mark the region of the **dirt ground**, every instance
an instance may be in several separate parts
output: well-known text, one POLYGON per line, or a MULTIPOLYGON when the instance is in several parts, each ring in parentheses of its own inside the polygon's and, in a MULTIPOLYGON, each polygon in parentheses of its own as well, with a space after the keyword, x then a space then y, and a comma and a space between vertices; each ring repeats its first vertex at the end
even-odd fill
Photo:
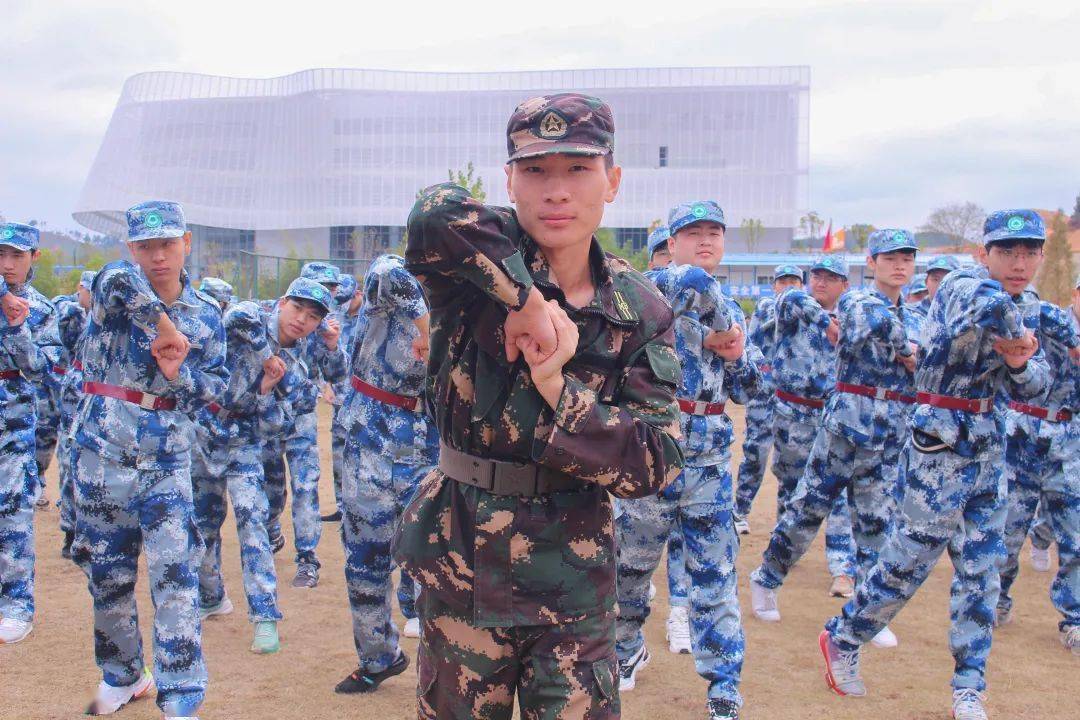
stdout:
MULTIPOLYGON (((758 562, 775 518, 775 484, 770 473, 757 500, 739 560, 740 589, 747 644, 742 686, 745 718, 925 719, 949 717, 952 661, 947 647, 950 565, 946 556, 919 594, 892 625, 901 643, 893 650, 866 649, 863 670, 871 695, 858 700, 833 696, 824 686, 816 638, 823 622, 841 607, 829 596, 821 536, 785 586, 780 597, 783 623, 770 626, 755 620, 750 612, 747 576, 758 562)), ((285 717, 397 720, 415 717, 414 671, 390 680, 371 696, 338 696, 332 686, 356 666, 343 574, 342 550, 337 525, 326 525, 319 552, 323 567, 320 585, 314 590, 294 590, 288 583, 292 576, 291 527, 285 529, 290 544, 277 557, 281 606, 286 619, 280 624, 282 652, 265 658, 249 653, 251 627, 247 621, 232 513, 224 529, 224 570, 236 613, 205 622, 203 635, 210 682, 202 719, 250 720, 285 717)), ((37 614, 33 634, 20 645, 0 647, 0 719, 78 718, 101 677, 93 661, 91 604, 82 573, 59 556, 61 538, 55 509, 37 513, 37 614)), ((1057 616, 1046 594, 1053 575, 1032 572, 1026 548, 1018 586, 1016 621, 996 636, 989 672, 989 709, 994 719, 1080 718, 1073 693, 1080 678, 1080 661, 1063 650, 1057 638, 1057 616)), ((660 591, 645 630, 654 661, 638 676, 637 689, 623 696, 623 716, 628 720, 702 718, 706 685, 695 673, 691 656, 669 654, 665 643, 666 589, 662 567, 655 579, 660 591)), ((333 504, 326 407, 320 409, 324 508, 333 504)), ((139 585, 141 625, 149 654, 152 611, 144 571, 139 585)), ((152 701, 139 701, 117 715, 132 720, 161 717, 152 701)), ((49 497, 57 498, 55 464, 49 473, 49 497)), ((416 640, 402 639, 407 654, 415 660, 416 640)), ((742 412, 737 407, 735 419, 741 441, 742 412)))

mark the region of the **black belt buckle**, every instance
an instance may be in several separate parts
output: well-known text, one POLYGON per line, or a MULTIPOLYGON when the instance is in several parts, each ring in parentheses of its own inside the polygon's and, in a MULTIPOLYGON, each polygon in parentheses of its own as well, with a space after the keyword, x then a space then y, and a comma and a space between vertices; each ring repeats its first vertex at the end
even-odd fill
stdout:
POLYGON ((537 468, 531 464, 504 462, 494 462, 493 483, 491 491, 496 494, 505 495, 534 496, 538 493, 537 468))
POLYGON ((491 462, 487 463, 480 462, 478 459, 470 458, 470 466, 469 477, 467 482, 487 491, 493 491, 497 472, 495 463, 491 462))

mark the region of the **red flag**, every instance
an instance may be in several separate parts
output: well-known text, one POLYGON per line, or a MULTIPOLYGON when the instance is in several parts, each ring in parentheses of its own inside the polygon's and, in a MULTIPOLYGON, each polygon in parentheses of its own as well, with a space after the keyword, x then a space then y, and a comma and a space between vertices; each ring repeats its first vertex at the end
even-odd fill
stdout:
POLYGON ((834 235, 832 229, 832 221, 830 219, 826 235, 824 239, 822 251, 826 253, 838 251, 842 251, 844 248, 843 230, 834 235))

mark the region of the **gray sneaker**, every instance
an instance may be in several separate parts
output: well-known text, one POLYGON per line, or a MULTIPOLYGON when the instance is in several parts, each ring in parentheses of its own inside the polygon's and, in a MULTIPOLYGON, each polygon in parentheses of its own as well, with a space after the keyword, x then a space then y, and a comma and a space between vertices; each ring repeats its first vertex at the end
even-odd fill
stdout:
POLYGON ((866 695, 866 689, 860 674, 860 666, 859 651, 846 652, 839 649, 834 642, 826 629, 819 634, 819 646, 825 661, 826 668, 825 677, 828 687, 838 695, 845 696, 861 697, 866 695))
POLYGON ((968 688, 954 690, 953 697, 952 717, 956 720, 987 720, 988 716, 983 706, 982 695, 976 690, 968 688))
POLYGON ((1075 625, 1060 631, 1060 638, 1063 646, 1074 655, 1080 656, 1080 627, 1075 625))
POLYGON ((317 566, 311 563, 300 562, 298 566, 296 574, 291 584, 296 588, 313 588, 317 586, 319 581, 319 570, 317 566))

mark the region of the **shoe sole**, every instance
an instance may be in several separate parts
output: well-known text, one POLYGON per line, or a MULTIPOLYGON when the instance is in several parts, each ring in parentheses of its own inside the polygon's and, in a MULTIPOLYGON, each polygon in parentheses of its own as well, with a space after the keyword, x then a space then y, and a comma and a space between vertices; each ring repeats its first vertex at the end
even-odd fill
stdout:
POLYGON ((267 655, 274 654, 280 651, 280 642, 276 644, 271 648, 262 649, 257 648, 254 644, 250 647, 250 651, 254 654, 261 655, 267 655))
POLYGON ((825 680, 829 689, 836 694, 843 697, 863 697, 860 695, 852 695, 840 689, 832 673, 831 666, 831 662, 828 651, 828 631, 824 630, 819 634, 818 642, 825 664, 825 680))
POLYGON ((0 639, 0 645, 13 645, 21 642, 27 639, 32 632, 33 628, 32 627, 22 635, 15 639, 10 640, 6 640, 0 639))
POLYGON ((200 612, 200 619, 203 620, 218 616, 225 616, 230 614, 234 611, 234 607, 231 602, 227 605, 223 605, 211 610, 200 612))
MULTIPOLYGON (((115 714, 131 703, 146 697, 155 690, 155 684, 152 678, 151 678, 145 688, 134 692, 130 698, 118 706, 114 709, 107 712, 96 712, 92 713, 88 712, 86 714, 94 716, 102 716, 111 714, 115 714)), ((90 707, 93 708, 93 702, 90 707)))
POLYGON ((371 685, 351 691, 343 691, 335 687, 335 694, 367 694, 373 692, 384 682, 389 679, 405 672, 408 668, 410 664, 406 655, 406 660, 399 669, 394 669, 391 673, 391 667, 385 671, 387 674, 380 678, 371 685))
POLYGON ((639 671, 648 665, 651 660, 651 655, 646 653, 642 658, 635 666, 626 685, 624 685, 620 678, 619 692, 633 690, 636 686, 636 676, 639 671))

